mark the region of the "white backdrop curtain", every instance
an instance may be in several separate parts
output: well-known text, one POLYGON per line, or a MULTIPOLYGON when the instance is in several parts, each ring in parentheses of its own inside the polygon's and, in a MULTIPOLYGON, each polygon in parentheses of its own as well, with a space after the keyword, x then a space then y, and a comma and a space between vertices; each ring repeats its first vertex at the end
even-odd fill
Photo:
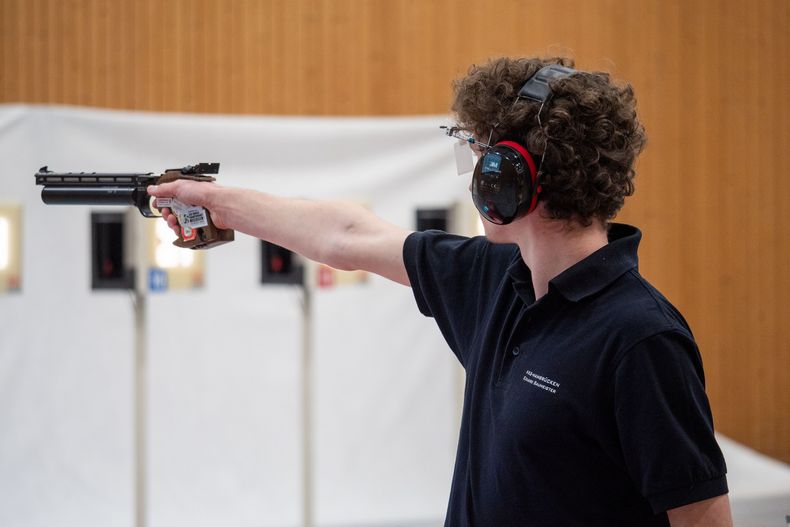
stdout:
MULTIPOLYGON (((23 203, 23 272, 21 293, 0 296, 0 526, 130 526, 133 515, 133 310, 127 292, 90 290, 90 211, 90 206, 44 206, 32 175, 44 164, 57 171, 153 172, 203 161, 221 161, 219 183, 292 196, 364 200, 381 217, 412 229, 416 206, 444 206, 467 196, 467 182, 456 177, 451 143, 437 128, 445 118, 338 119, 199 116, 7 105, 0 107, 0 201, 23 203)), ((207 281, 203 290, 150 296, 149 305, 149 526, 297 526, 301 518, 300 357, 301 321, 298 290, 259 284, 259 241, 238 233, 236 242, 206 252, 207 281)), ((431 321, 418 313, 409 289, 374 276, 367 285, 317 292, 314 299, 315 372, 313 381, 316 522, 320 525, 441 522, 446 505, 457 436, 457 365, 431 321)))

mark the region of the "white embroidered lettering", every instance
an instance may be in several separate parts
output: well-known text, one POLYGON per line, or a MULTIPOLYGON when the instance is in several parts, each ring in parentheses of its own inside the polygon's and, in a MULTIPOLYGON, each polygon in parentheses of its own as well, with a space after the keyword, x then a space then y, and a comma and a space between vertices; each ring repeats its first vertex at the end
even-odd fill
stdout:
POLYGON ((523 378, 524 381, 534 386, 556 395, 557 390, 560 386, 560 383, 541 375, 536 374, 529 370, 527 370, 523 378))

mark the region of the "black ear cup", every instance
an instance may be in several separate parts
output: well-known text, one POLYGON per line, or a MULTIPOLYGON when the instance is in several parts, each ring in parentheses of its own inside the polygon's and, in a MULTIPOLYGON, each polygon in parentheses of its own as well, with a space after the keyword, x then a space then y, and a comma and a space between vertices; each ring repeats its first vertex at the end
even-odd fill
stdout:
MULTIPOLYGON (((502 141, 487 150, 474 171, 472 188, 473 200, 477 209, 484 218, 493 223, 502 225, 510 223, 517 218, 531 212, 536 208, 541 188, 537 181, 538 168, 534 160, 525 147, 515 141, 502 141)), ((552 96, 549 84, 552 80, 575 74, 576 70, 555 63, 541 68, 520 89, 516 101, 522 98, 541 103, 537 118, 540 126, 540 114, 546 101, 552 96)))
POLYGON ((536 209, 539 189, 536 183, 537 167, 532 157, 522 145, 512 141, 502 141, 487 150, 474 169, 472 189, 473 201, 477 209, 484 218, 493 223, 502 225, 511 223, 515 219, 536 209))

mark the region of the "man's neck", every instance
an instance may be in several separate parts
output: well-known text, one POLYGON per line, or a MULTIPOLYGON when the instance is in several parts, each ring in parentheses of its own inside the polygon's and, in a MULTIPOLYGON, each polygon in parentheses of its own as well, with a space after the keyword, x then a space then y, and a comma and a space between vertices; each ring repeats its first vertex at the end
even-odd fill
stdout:
POLYGON ((524 223, 523 234, 515 241, 519 246, 522 258, 530 269, 536 301, 548 292, 548 283, 552 279, 599 249, 608 243, 606 227, 600 222, 595 221, 588 228, 577 224, 568 225, 565 221, 544 219, 538 214, 531 214, 524 223))

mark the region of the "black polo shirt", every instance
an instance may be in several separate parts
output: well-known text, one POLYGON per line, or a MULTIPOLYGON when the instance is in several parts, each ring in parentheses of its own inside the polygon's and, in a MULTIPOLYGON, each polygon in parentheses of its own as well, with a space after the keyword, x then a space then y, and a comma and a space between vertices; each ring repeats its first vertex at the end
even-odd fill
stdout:
POLYGON ((711 413, 705 392, 701 359, 690 330, 680 313, 637 272, 637 247, 642 234, 634 227, 612 224, 608 244, 550 281, 548 293, 536 302, 529 272, 516 245, 493 245, 483 237, 464 238, 433 230, 409 235, 404 246, 404 260, 420 312, 435 319, 449 345, 466 370, 464 409, 446 523, 447 527, 476 526, 508 527, 541 526, 668 526, 665 510, 727 493, 725 462, 714 437, 711 413))

